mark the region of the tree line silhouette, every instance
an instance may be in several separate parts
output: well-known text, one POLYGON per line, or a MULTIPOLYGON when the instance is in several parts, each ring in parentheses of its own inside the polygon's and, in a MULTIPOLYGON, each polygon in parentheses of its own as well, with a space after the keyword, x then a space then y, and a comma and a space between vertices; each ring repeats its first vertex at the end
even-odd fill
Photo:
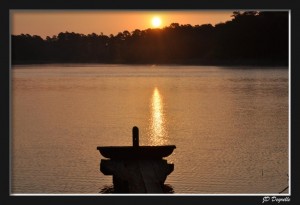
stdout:
POLYGON ((51 37, 47 36, 45 40, 39 36, 26 34, 16 35, 12 35, 12 64, 41 63, 113 63, 136 64, 226 64, 232 65, 237 64, 270 65, 288 65, 289 45, 289 29, 288 12, 272 12, 268 11, 260 12, 253 11, 239 12, 237 11, 232 14, 232 20, 214 25, 208 24, 191 26, 190 24, 181 25, 177 23, 173 23, 168 26, 161 29, 151 29, 141 30, 137 29, 131 32, 127 31, 120 32, 116 35, 99 35, 94 33, 86 35, 72 32, 62 32, 51 37))

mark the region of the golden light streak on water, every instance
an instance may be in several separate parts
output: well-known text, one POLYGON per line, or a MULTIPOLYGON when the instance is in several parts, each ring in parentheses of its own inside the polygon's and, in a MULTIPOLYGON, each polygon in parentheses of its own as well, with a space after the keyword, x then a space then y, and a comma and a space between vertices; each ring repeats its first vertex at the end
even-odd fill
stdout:
POLYGON ((166 119, 166 118, 163 107, 164 103, 163 104, 163 99, 157 87, 155 87, 151 98, 151 102, 150 106, 151 110, 150 127, 150 141, 151 145, 161 145, 166 143, 167 139, 166 119))

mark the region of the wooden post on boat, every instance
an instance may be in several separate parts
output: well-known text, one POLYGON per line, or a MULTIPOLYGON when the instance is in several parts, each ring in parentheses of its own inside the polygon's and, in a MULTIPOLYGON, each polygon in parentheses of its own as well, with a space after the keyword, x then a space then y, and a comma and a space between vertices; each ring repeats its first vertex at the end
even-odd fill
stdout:
POLYGON ((162 158, 170 155, 176 147, 175 145, 157 146, 139 146, 139 131, 137 127, 133 127, 132 134, 133 146, 123 146, 97 147, 101 155, 110 159, 101 159, 100 170, 104 175, 112 175, 113 179, 114 191, 117 193, 162 193, 164 192, 163 188, 166 178, 174 169, 174 164, 168 164, 167 161, 162 158))
POLYGON ((138 127, 134 126, 132 130, 133 145, 133 147, 138 147, 139 145, 139 131, 138 127))

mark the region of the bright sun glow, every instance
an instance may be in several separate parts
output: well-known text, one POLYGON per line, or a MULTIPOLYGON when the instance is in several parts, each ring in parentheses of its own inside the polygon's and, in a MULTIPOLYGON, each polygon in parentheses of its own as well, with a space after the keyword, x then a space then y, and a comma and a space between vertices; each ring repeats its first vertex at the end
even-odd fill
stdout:
POLYGON ((158 17, 153 17, 152 20, 152 26, 156 28, 160 26, 161 24, 161 19, 158 17))

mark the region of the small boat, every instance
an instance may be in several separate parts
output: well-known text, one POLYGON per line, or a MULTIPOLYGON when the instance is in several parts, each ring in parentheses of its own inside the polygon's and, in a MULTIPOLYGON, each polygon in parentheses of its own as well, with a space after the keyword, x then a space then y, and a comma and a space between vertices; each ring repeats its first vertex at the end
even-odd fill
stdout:
POLYGON ((161 159, 170 155, 176 147, 175 145, 153 146, 139 146, 139 132, 138 127, 134 126, 132 130, 132 146, 98 146, 97 148, 102 156, 110 159, 101 159, 100 170, 104 175, 112 175, 113 179, 114 189, 116 193, 164 193, 164 183, 167 177, 174 169, 174 164, 168 164, 166 160, 161 159))
POLYGON ((110 146, 104 147, 98 146, 96 149, 100 151, 101 155, 107 158, 114 159, 161 159, 170 155, 176 147, 175 145, 153 146, 139 146, 139 131, 137 126, 133 127, 132 132, 133 146, 110 146))
POLYGON ((102 156, 112 159, 161 159, 161 158, 169 156, 173 151, 176 147, 175 145, 166 145, 164 146, 135 146, 137 147, 131 146, 113 146, 101 147, 97 147, 97 150, 99 150, 102 156))

